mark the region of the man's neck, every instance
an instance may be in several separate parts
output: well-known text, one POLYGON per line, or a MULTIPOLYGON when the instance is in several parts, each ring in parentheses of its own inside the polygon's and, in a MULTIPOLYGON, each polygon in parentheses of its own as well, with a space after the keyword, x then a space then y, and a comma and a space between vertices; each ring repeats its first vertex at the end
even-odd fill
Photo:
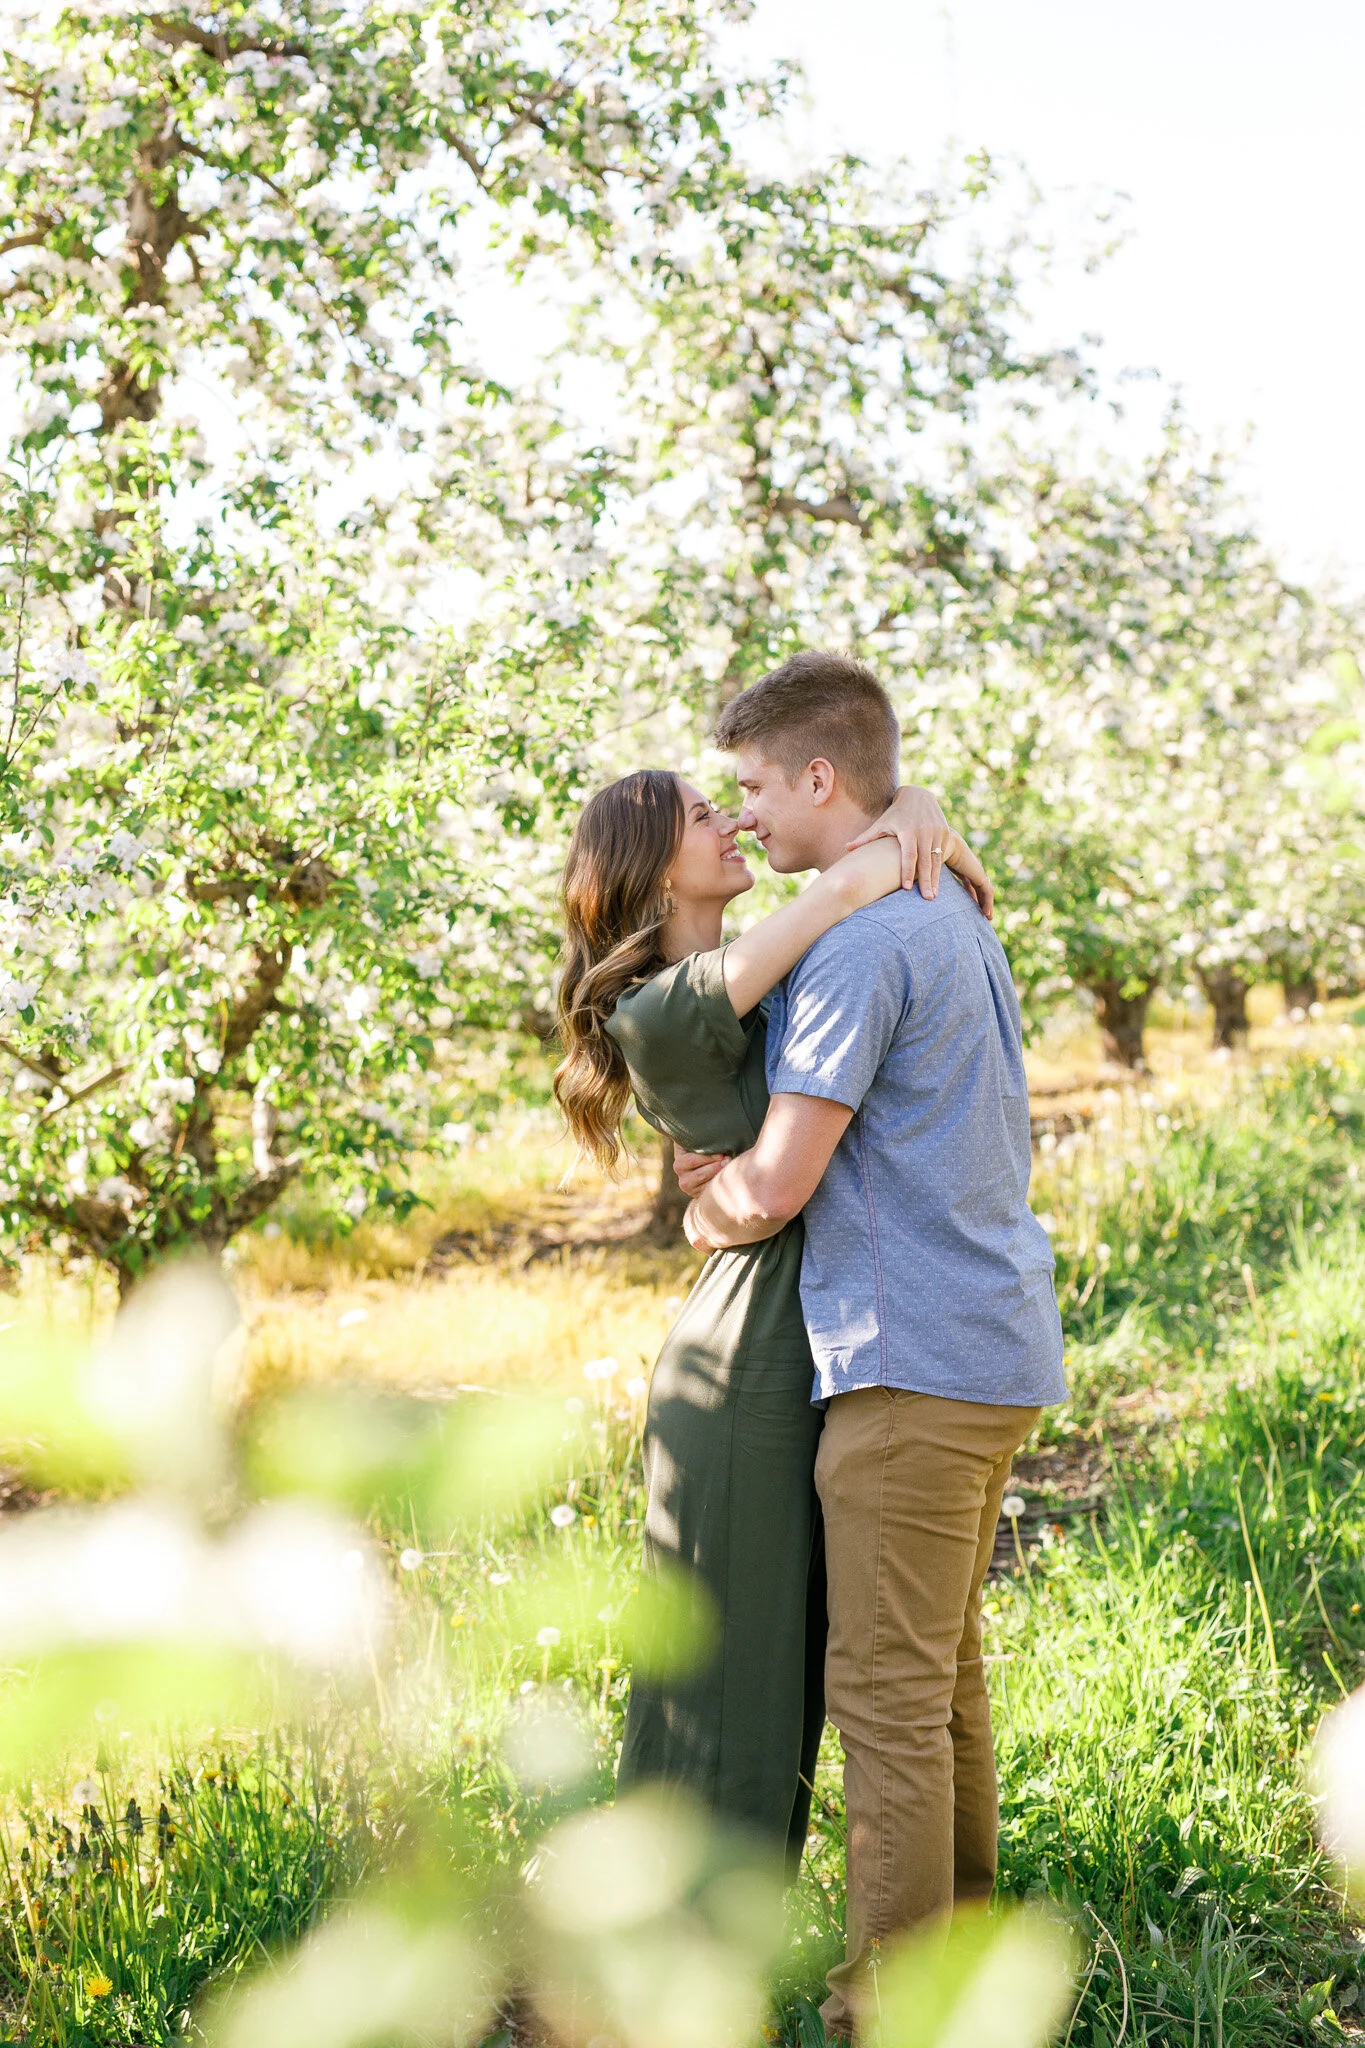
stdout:
POLYGON ((822 873, 846 854, 849 842, 869 827, 875 821, 872 815, 847 799, 837 800, 820 812, 812 833, 811 844, 815 857, 811 864, 822 873))

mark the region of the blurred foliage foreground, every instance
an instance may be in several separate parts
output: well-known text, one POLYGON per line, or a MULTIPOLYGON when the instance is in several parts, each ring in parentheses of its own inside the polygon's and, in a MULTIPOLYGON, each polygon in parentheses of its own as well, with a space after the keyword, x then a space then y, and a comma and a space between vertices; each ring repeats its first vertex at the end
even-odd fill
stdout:
MULTIPOLYGON (((819 2042, 820 1977, 839 1941, 841 1817, 835 1756, 823 1760, 806 1872, 786 1903, 762 1858, 661 1799, 607 1804, 629 1670, 704 1655, 707 1623, 683 1585, 638 1586, 640 1408, 614 1359, 590 1361, 580 1398, 493 1392, 427 1402, 305 1386, 242 1406, 232 1299, 209 1271, 181 1267, 135 1296, 94 1358, 58 1330, 11 1325, 3 1363, 3 1434, 28 1479, 59 1497, 0 1532, 0 1756, 7 1778, 0 1930, 0 2038, 37 2044, 212 2042, 227 2048, 540 2040, 640 2048, 819 2042)), ((1075 1393, 1022 1471, 1044 1535, 987 1601, 1003 1800, 1002 1909, 885 1961, 874 2031, 888 2048, 1312 2043, 1360 2032, 1365 1962, 1336 1868, 1315 1844, 1304 1767, 1317 1722, 1363 1675, 1365 1242, 1358 1220, 1365 1067, 1354 1052, 1251 1078, 1214 1111, 1128 1123, 1046 1166, 1075 1393), (1065 1468, 1104 1462, 1106 1498, 1096 1517, 1047 1514, 1065 1468)), ((1345 1707, 1324 1767, 1329 1840, 1355 1861, 1365 1744, 1345 1707)))

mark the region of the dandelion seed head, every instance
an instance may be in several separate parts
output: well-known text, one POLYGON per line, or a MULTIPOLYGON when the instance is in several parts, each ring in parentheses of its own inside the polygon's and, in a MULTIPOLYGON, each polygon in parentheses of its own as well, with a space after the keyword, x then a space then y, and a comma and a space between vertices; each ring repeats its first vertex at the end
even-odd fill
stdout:
POLYGON ((425 1562, 425 1555, 420 1549, 409 1547, 400 1552, 399 1563, 401 1569, 410 1572, 419 1569, 425 1562))
POLYGON ((551 1510, 550 1519, 553 1525, 558 1528, 565 1529, 571 1526, 577 1518, 576 1511, 572 1506, 566 1503, 559 1503, 551 1510))
POLYGON ((543 1627, 537 1632, 536 1639, 537 1646, 543 1648, 552 1648, 558 1646, 561 1640, 561 1631, 553 1625, 548 1625, 543 1627))

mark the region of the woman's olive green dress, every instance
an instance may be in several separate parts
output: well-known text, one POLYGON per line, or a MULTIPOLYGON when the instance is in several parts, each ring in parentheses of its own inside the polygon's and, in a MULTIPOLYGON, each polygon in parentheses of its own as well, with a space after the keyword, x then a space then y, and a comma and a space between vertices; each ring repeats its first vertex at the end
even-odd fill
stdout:
MULTIPOLYGON (((619 1786, 658 1780, 685 1787, 726 1823, 759 1834, 784 1850, 794 1874, 806 1833, 813 1773, 822 1730, 825 1611, 823 1539, 812 1475, 822 1416, 812 1405, 813 1365, 798 1296, 803 1227, 798 1218, 763 1243, 712 1254, 663 1346, 652 1379, 645 1436, 647 1572, 667 1562, 687 1568, 704 1586, 719 1622, 716 1652, 679 1682, 635 1682, 629 1704, 619 1786)), ((609 1027, 626 1056, 640 1113, 658 1129, 693 1151, 737 1153, 753 1145, 769 1104, 764 1067, 766 1008, 738 1021, 725 991, 720 950, 674 963, 620 1001, 609 1027)))

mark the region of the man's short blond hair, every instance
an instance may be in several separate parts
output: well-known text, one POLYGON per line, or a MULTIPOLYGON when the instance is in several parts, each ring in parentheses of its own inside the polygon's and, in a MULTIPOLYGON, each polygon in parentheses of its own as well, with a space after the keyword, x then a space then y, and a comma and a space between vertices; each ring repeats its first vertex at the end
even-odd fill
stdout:
POLYGON ((899 783, 900 729, 889 697, 868 666, 852 657, 811 650, 796 655, 736 697, 723 709, 715 729, 716 744, 730 752, 751 747, 779 766, 792 784, 810 762, 819 758, 830 761, 852 797, 870 815, 888 806, 899 783))

